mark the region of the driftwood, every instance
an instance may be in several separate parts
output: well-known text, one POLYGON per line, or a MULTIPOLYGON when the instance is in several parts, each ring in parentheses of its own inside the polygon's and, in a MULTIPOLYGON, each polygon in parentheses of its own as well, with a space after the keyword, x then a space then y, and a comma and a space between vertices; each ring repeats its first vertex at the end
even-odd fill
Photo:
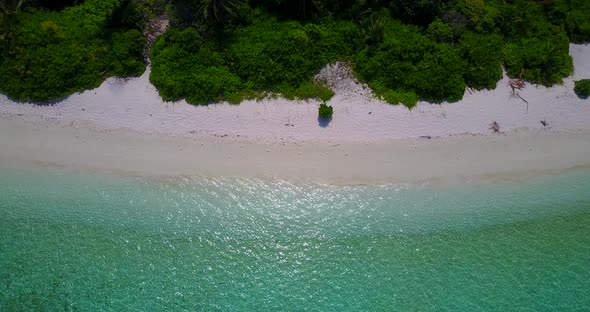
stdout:
POLYGON ((489 129, 493 131, 491 132, 498 134, 496 133, 500 133, 500 126, 497 121, 493 121, 490 125, 489 129))
POLYGON ((523 78, 522 77, 525 71, 524 68, 520 71, 519 78, 514 79, 510 79, 508 83, 512 90, 512 93, 517 96, 523 101, 527 104, 526 107, 526 114, 528 114, 528 110, 529 102, 521 96, 520 96, 519 92, 516 92, 516 90, 521 90, 525 88, 525 82, 523 78))
POLYGON ((526 114, 528 114, 528 107, 529 105, 528 101, 521 97, 519 93, 516 94, 516 95, 527 104, 526 107, 526 114))

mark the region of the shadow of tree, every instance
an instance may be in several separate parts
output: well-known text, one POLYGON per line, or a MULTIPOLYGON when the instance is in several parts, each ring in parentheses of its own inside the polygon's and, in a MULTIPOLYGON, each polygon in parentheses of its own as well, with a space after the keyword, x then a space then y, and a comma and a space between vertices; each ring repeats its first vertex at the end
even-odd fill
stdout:
POLYGON ((318 117, 318 123, 320 127, 324 128, 328 127, 329 123, 332 121, 332 117, 326 118, 318 117))

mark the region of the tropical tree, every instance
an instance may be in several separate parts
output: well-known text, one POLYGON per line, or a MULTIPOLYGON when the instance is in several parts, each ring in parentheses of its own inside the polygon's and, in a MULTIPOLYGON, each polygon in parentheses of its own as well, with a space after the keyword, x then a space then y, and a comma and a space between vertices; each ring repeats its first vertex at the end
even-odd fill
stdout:
POLYGON ((243 10, 246 6, 245 0, 175 0, 175 13, 179 27, 184 28, 191 26, 195 27, 201 31, 202 33, 214 26, 224 25, 233 22, 236 18, 240 16, 243 10))
POLYGON ((10 29, 15 17, 20 10, 25 4, 29 0, 0 0, 0 61, 2 56, 2 55, 8 44, 9 38, 12 35, 10 29))
POLYGON ((224 22, 226 18, 237 17, 240 8, 246 3, 242 0, 199 0, 199 5, 198 5, 201 16, 206 20, 214 20, 218 22, 224 22))
POLYGON ((18 13, 20 9, 29 0, 0 0, 0 12, 4 15, 13 15, 18 13))

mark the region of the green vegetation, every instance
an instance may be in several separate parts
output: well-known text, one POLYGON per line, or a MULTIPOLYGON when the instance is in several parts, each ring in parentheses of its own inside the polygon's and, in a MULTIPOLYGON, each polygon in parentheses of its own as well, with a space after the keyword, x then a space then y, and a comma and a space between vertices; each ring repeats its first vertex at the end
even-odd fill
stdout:
POLYGON ((506 9, 503 13, 503 20, 501 25, 504 29, 508 41, 504 49, 506 70, 509 75, 514 77, 519 75, 524 70, 523 78, 534 83, 538 83, 548 86, 561 82, 562 78, 569 76, 573 70, 572 58, 568 55, 569 47, 569 40, 566 33, 562 27, 550 24, 544 14, 541 7, 535 2, 521 0, 515 2, 511 5, 506 5, 506 9))
POLYGON ((462 99, 466 87, 477 89, 494 89, 501 78, 503 65, 509 76, 548 86, 559 83, 573 72, 572 58, 568 55, 569 42, 590 42, 590 1, 582 0, 537 1, 533 0, 301 0, 293 1, 271 0, 59 0, 3 0, 0 4, 0 73, 0 91, 14 98, 42 101, 53 99, 96 86, 108 76, 138 76, 144 69, 142 54, 146 41, 140 31, 149 27, 148 16, 167 13, 171 22, 171 29, 156 41, 150 53, 153 65, 150 79, 166 101, 184 99, 193 104, 206 104, 221 101, 237 103, 244 99, 278 95, 288 98, 329 100, 334 92, 313 77, 324 65, 338 61, 350 62, 358 78, 369 85, 377 96, 388 102, 413 107, 419 99, 432 102, 455 101, 462 99))
POLYGON ((478 90, 487 89, 495 89, 497 81, 502 78, 502 70, 501 65, 503 58, 502 52, 503 44, 502 37, 496 34, 482 34, 474 32, 466 32, 461 37, 458 48, 461 56, 465 63, 463 77, 467 86, 478 90))
POLYGON ((590 41, 590 1, 584 0, 556 0, 554 1, 543 1, 538 4, 544 7, 543 8, 552 24, 564 27, 571 41, 581 43, 590 41))
POLYGON ((331 106, 326 105, 326 103, 324 102, 322 102, 319 107, 319 117, 325 120, 329 119, 332 117, 333 113, 333 107, 331 106))
POLYGON ((439 43, 422 34, 417 27, 404 25, 397 21, 389 19, 384 24, 384 39, 374 47, 367 47, 360 52, 355 59, 357 71, 360 75, 377 94, 383 96, 385 100, 390 101, 398 99, 408 106, 415 104, 414 92, 419 98, 434 102, 440 102, 446 100, 455 101, 461 99, 466 85, 463 79, 463 62, 456 50, 451 48, 448 44, 439 43))
POLYGON ((584 80, 575 81, 575 85, 574 90, 577 95, 582 98, 586 98, 590 97, 590 79, 582 79, 584 80))
POLYGON ((151 53, 153 67, 150 79, 165 100, 177 100, 183 98, 192 103, 205 104, 225 99, 231 102, 238 102, 253 95, 266 92, 278 94, 290 99, 318 98, 325 101, 332 97, 333 92, 320 84, 313 83, 313 76, 326 64, 352 55, 352 39, 356 33, 355 24, 347 22, 329 22, 303 25, 296 21, 283 23, 265 16, 248 26, 236 29, 234 33, 223 41, 217 40, 205 41, 195 29, 190 27, 182 31, 173 29, 158 39, 151 53))
MULTIPOLYGON (((265 0, 215 2, 203 1, 203 9, 215 4, 221 17, 195 13, 195 5, 188 1, 176 1, 176 6, 184 8, 184 13, 177 9, 174 27, 199 32, 199 49, 191 52, 169 39, 161 38, 158 43, 163 48, 152 51, 154 69, 151 79, 166 100, 185 98, 192 103, 204 104, 225 99, 233 102, 270 93, 292 98, 318 98, 324 101, 333 94, 324 87, 313 83, 312 77, 323 65, 339 60, 350 60, 359 79, 367 83, 381 99, 391 103, 401 103, 412 108, 420 99, 433 102, 456 101, 462 98, 466 87, 477 89, 494 89, 502 76, 502 64, 511 77, 521 76, 531 82, 552 86, 571 74, 573 67, 568 51, 570 38, 586 40, 583 34, 588 18, 579 14, 568 18, 568 14, 578 10, 571 1, 557 1, 555 6, 530 0, 467 0, 445 1, 441 0, 347 1, 327 0, 290 2, 265 0), (201 82, 213 73, 217 73, 218 84, 201 82), (174 64, 180 58, 190 59, 187 66, 174 64), (184 53, 172 58, 167 54, 180 51, 184 53)), ((171 30, 172 35, 180 30, 171 30)))
POLYGON ((60 98, 75 92, 96 87, 109 76, 123 77, 140 75, 146 69, 142 55, 145 47, 145 39, 138 29, 110 28, 109 19, 120 4, 119 1, 86 0, 83 4, 66 8, 61 11, 54 11, 38 8, 29 8, 11 17, 9 31, 5 32, 0 67, 0 90, 11 97, 22 100, 45 101, 60 98))

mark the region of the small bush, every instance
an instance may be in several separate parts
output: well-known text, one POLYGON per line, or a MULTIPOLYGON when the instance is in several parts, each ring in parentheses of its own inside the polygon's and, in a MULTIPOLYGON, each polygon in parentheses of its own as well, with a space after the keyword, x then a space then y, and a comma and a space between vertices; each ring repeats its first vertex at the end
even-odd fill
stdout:
POLYGON ((575 81, 575 85, 574 90, 576 94, 580 97, 585 99, 589 97, 590 97, 590 79, 582 79, 584 80, 575 81))
POLYGON ((389 90, 384 92, 382 96, 384 101, 393 104, 402 104, 409 108, 411 108, 415 106, 418 100, 417 96, 414 92, 410 92, 398 91, 389 90))
POLYGON ((319 109, 319 117, 323 119, 329 119, 332 117, 333 113, 333 107, 331 106, 326 105, 326 103, 324 102, 320 104, 319 109))
POLYGON ((329 100, 333 97, 334 93, 331 89, 319 83, 308 82, 300 85, 300 87, 295 90, 293 94, 283 95, 288 98, 295 98, 304 99, 313 98, 318 99, 324 102, 329 100))

